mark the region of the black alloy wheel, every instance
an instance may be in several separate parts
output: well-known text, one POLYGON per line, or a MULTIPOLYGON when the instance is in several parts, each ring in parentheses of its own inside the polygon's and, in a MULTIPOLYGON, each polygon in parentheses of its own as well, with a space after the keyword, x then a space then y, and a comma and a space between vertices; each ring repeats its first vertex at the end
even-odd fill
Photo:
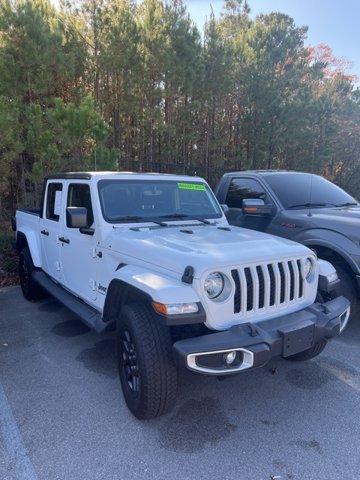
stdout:
POLYGON ((36 283, 34 281, 32 277, 32 273, 35 269, 31 256, 29 249, 26 246, 21 252, 19 256, 18 272, 21 289, 24 296, 28 301, 35 301, 45 297, 45 294, 41 287, 36 283))
POLYGON ((128 330, 124 330, 122 333, 121 346, 121 354, 120 361, 123 372, 122 372, 130 390, 135 396, 139 394, 140 388, 140 383, 139 368, 135 344, 134 343, 128 330))

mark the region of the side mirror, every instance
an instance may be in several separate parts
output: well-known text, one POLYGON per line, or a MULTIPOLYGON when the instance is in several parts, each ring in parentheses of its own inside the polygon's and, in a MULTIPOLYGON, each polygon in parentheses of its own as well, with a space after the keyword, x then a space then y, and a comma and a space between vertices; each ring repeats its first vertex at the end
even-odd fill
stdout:
POLYGON ((229 212, 229 207, 225 204, 221 204, 221 207, 225 215, 227 215, 229 212))
POLYGON ((242 203, 242 211, 244 215, 248 215, 263 216, 271 215, 273 211, 273 209, 272 205, 268 205, 261 199, 244 199, 242 203))
POLYGON ((84 207, 67 207, 66 212, 66 222, 68 227, 71 228, 77 228, 79 229, 88 227, 87 222, 87 209, 84 207))

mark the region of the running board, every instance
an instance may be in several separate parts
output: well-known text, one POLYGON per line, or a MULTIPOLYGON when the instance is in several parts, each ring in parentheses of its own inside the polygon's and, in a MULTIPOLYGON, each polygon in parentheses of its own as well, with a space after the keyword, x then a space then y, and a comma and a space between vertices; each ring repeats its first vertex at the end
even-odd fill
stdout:
POLYGON ((99 333, 103 331, 108 325, 102 321, 101 314, 96 310, 82 301, 82 300, 68 292, 61 286, 50 279, 44 272, 37 270, 32 272, 32 279, 37 283, 53 297, 79 317, 85 324, 99 333))

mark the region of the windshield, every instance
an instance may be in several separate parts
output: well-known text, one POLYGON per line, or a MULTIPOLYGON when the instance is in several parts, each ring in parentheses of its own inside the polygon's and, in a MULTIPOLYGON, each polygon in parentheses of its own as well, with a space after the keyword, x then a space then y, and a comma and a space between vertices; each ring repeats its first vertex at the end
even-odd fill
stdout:
POLYGON ((321 208, 335 206, 344 206, 352 204, 357 204, 356 200, 339 187, 320 176, 303 173, 283 173, 279 174, 270 174, 265 177, 267 182, 279 199, 285 209, 294 208, 308 208, 306 207, 321 208))
POLYGON ((117 223, 149 221, 160 219, 165 222, 167 218, 171 220, 191 219, 201 219, 222 218, 222 213, 212 192, 206 184, 199 182, 193 182, 158 180, 100 180, 98 186, 101 206, 103 215, 106 221, 110 223, 117 223))

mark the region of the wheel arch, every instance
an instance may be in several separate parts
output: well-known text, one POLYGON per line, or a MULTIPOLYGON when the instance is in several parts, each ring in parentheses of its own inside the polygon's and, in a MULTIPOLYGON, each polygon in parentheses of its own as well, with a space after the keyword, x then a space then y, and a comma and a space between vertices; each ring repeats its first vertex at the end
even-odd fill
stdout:
POLYGON ((26 236, 23 232, 19 231, 21 232, 17 232, 15 245, 16 249, 19 253, 25 248, 29 248, 28 243, 26 236))
POLYGON ((347 253, 335 246, 331 244, 325 242, 315 241, 310 241, 305 243, 306 246, 316 252, 319 258, 326 260, 335 265, 340 264, 351 274, 357 274, 357 265, 347 253))
POLYGON ((104 307, 103 320, 106 323, 111 323, 115 322, 123 306, 127 303, 132 301, 137 302, 142 302, 151 305, 152 299, 150 295, 134 286, 121 279, 116 278, 111 281, 107 290, 104 307))
POLYGON ((23 229, 17 231, 16 237, 16 241, 15 245, 18 252, 20 253, 26 246, 29 250, 33 263, 36 268, 41 268, 42 265, 40 252, 37 239, 34 232, 30 230, 23 229))

